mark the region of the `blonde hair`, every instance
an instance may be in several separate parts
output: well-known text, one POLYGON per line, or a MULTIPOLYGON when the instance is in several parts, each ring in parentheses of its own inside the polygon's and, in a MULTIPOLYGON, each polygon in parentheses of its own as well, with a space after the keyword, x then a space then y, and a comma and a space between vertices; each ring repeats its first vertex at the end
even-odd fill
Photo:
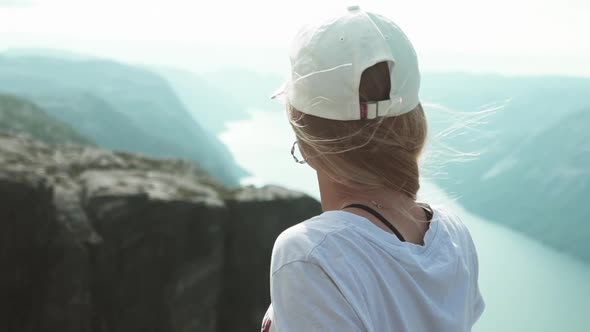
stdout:
MULTIPOLYGON (((427 135, 427 121, 422 107, 419 103, 415 109, 403 115, 392 117, 383 117, 370 120, 342 121, 325 119, 302 113, 289 105, 288 110, 290 122, 296 135, 301 152, 305 158, 319 168, 334 181, 350 188, 371 190, 387 188, 404 194, 415 200, 420 187, 418 161, 425 144, 427 135)), ((359 89, 360 102, 375 101, 388 99, 391 85, 388 62, 381 62, 363 71, 359 89)))

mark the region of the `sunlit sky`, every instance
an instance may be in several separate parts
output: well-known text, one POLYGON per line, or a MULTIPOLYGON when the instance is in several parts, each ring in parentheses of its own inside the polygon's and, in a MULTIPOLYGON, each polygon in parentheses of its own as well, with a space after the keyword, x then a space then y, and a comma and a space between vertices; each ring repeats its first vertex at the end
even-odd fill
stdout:
POLYGON ((63 49, 89 54, 111 57, 128 62, 182 67, 198 71, 230 66, 244 66, 263 71, 281 72, 287 65, 286 52, 293 35, 300 25, 328 13, 343 12, 348 4, 359 4, 363 9, 379 12, 395 21, 407 34, 417 50, 423 70, 494 72, 510 74, 555 74, 590 76, 590 0, 503 0, 487 1, 467 0, 345 1, 313 0, 274 1, 258 0, 243 1, 125 0, 0 0, 0 50, 15 48, 40 48, 63 49))

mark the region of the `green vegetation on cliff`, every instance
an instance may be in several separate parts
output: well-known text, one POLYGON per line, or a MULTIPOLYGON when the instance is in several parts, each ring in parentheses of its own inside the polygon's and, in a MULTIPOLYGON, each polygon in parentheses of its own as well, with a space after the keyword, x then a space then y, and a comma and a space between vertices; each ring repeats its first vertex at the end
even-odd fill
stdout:
POLYGON ((79 133, 68 125, 47 114, 35 104, 25 99, 16 96, 0 93, 0 130, 15 133, 22 133, 50 144, 59 144, 70 143, 86 145, 95 145, 92 141, 79 133))

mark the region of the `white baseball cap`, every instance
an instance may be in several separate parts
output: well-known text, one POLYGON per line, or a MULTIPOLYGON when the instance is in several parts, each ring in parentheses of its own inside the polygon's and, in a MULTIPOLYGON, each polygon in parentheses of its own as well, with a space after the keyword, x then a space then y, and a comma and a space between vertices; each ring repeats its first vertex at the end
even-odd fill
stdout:
POLYGON ((271 98, 282 96, 286 102, 301 112, 323 118, 335 120, 356 120, 395 116, 412 111, 419 103, 420 72, 416 53, 410 41, 397 25, 383 16, 363 11, 357 6, 349 6, 345 14, 320 23, 305 26, 297 33, 290 52, 291 70, 291 78, 271 98), (390 99, 381 101, 359 102, 359 87, 362 73, 366 69, 380 62, 387 62, 389 66, 391 87, 390 99))

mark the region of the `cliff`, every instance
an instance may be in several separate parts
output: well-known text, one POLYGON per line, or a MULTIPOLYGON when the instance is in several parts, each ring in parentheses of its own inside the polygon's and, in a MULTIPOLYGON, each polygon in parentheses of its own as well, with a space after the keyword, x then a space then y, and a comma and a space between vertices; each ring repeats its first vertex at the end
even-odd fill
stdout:
POLYGON ((0 235, 0 295, 0 319, 2 331, 118 332, 153 331, 256 331, 269 302, 268 283, 270 252, 275 238, 283 229, 321 212, 319 203, 310 197, 277 187, 253 188, 249 187, 228 191, 192 164, 177 160, 160 160, 124 153, 117 153, 86 146, 51 146, 23 137, 0 133, 0 220, 2 224, 0 235))

